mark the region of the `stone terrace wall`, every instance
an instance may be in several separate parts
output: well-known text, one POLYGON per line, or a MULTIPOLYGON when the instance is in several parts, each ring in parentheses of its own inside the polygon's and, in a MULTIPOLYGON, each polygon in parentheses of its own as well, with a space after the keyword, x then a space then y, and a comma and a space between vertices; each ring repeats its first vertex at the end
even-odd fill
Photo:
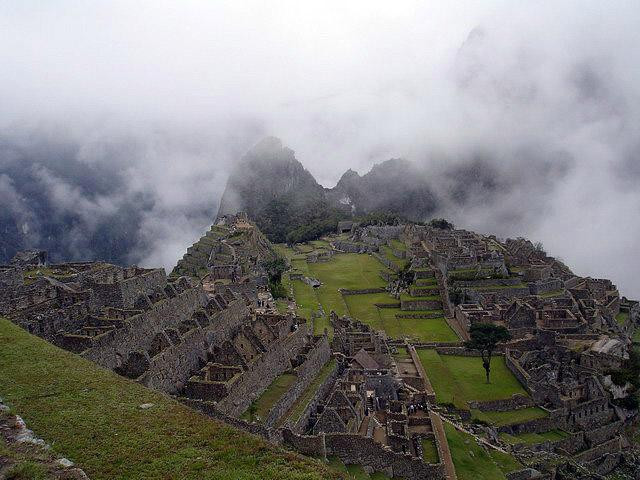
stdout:
POLYGON ((426 464, 421 460, 408 454, 396 453, 376 442, 371 438, 350 434, 324 434, 307 436, 295 434, 286 428, 283 432, 283 441, 303 454, 311 456, 337 456, 346 464, 354 464, 369 468, 374 471, 383 472, 390 476, 403 478, 407 480, 421 480, 425 479, 444 480, 445 476, 443 464, 426 464))
POLYGON ((218 403, 218 409, 225 414, 233 416, 240 416, 259 395, 280 375, 291 368, 290 358, 305 344, 309 330, 308 324, 302 324, 296 331, 291 333, 285 338, 279 341, 273 342, 269 345, 269 350, 261 355, 250 364, 248 369, 242 375, 240 379, 232 386, 228 396, 218 403))
POLYGON ((308 424, 310 416, 316 411, 318 405, 327 397, 340 373, 339 365, 337 362, 334 370, 330 373, 323 383, 319 386, 314 395, 305 408, 305 409, 298 420, 294 422, 293 419, 287 421, 285 425, 297 433, 302 433, 306 428, 308 424))
POLYGON ((328 362, 331 357, 331 351, 327 336, 322 336, 317 345, 307 355, 306 361, 295 369, 297 377, 295 382, 276 403, 268 413, 263 423, 269 427, 274 426, 277 421, 290 409, 301 394, 313 380, 322 367, 328 362))
POLYGON ((181 390, 186 383, 192 372, 200 366, 201 362, 206 361, 209 346, 219 343, 225 338, 230 337, 232 330, 245 323, 249 312, 243 300, 235 300, 229 304, 227 308, 217 313, 212 319, 210 325, 187 331, 180 339, 180 343, 174 344, 163 350, 151 359, 149 368, 139 380, 147 387, 173 394, 181 390))
POLYGON ((93 300, 96 307, 103 306, 110 306, 118 308, 132 308, 138 297, 142 294, 152 290, 157 287, 164 287, 166 283, 166 275, 164 269, 154 269, 135 276, 113 283, 99 283, 88 281, 88 286, 93 290, 94 294, 93 300))
POLYGON ((436 479, 445 479, 443 464, 427 464, 422 461, 407 454, 396 453, 383 447, 371 438, 348 434, 325 434, 325 445, 327 455, 333 455, 338 457, 346 464, 355 464, 369 467, 375 471, 382 471, 393 477, 400 477, 407 480, 436 479))
POLYGON ((470 409, 477 409, 481 411, 495 411, 500 412, 514 410, 522 408, 532 407, 536 405, 534 401, 530 397, 519 394, 513 394, 511 399, 507 399, 484 401, 469 401, 468 404, 470 409))
POLYGON ((260 436, 275 444, 282 444, 282 434, 280 430, 268 428, 260 424, 245 421, 235 417, 230 416, 218 410, 215 402, 211 402, 183 397, 178 397, 177 400, 191 408, 200 412, 214 419, 221 421, 234 427, 255 435, 260 436))
POLYGON ((183 320, 190 319, 195 311, 205 305, 206 299, 203 289, 199 286, 184 291, 172 298, 164 299, 156 303, 149 309, 124 321, 125 326, 94 338, 92 348, 83 353, 82 356, 108 369, 118 368, 131 352, 148 352, 155 335, 167 329, 176 328, 183 320))

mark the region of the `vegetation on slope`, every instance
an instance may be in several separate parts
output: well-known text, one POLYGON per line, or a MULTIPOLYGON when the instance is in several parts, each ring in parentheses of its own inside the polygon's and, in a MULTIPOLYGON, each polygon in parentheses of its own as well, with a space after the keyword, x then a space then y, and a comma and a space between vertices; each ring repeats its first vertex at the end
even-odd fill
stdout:
POLYGON ((83 468, 92 479, 230 479, 312 479, 343 478, 339 473, 333 472, 319 462, 272 446, 260 439, 200 415, 166 396, 117 375, 31 335, 4 319, 0 319, 0 395, 16 414, 21 415, 36 434, 51 444, 54 451, 70 459, 83 468), (152 408, 142 409, 139 405, 153 403, 152 408))

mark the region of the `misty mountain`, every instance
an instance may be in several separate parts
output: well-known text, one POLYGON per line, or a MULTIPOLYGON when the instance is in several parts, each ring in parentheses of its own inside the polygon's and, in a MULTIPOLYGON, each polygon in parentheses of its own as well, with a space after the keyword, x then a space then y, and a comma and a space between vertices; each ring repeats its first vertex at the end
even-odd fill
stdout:
POLYGON ((344 173, 335 187, 327 191, 327 196, 335 203, 350 206, 352 214, 362 215, 376 211, 395 213, 413 221, 422 221, 428 218, 436 209, 437 201, 429 185, 429 181, 424 171, 419 169, 411 162, 401 159, 391 159, 375 165, 366 175, 361 176, 351 169, 344 173))
POLYGON ((271 137, 262 141, 246 154, 235 167, 230 176, 221 201, 218 216, 245 211, 273 241, 285 241, 290 232, 317 224, 317 233, 332 230, 339 219, 363 215, 373 212, 389 212, 417 221, 426 220, 435 210, 437 201, 430 188, 425 173, 408 161, 400 159, 392 159, 376 165, 362 177, 352 170, 345 172, 335 187, 329 189, 323 188, 295 157, 293 150, 283 146, 281 140, 271 137))

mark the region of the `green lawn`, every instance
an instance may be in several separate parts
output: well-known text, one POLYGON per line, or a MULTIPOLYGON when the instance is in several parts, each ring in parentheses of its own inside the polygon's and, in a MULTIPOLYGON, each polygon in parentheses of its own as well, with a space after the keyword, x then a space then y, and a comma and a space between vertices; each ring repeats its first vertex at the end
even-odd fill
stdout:
POLYGON ((402 268, 408 264, 408 260, 403 258, 399 258, 394 255, 392 249, 388 246, 382 245, 378 248, 380 248, 380 253, 386 258, 397 265, 398 267, 402 268))
POLYGON ((548 413, 543 409, 536 407, 530 407, 526 408, 501 412, 482 412, 478 410, 471 410, 474 418, 490 423, 496 426, 511 425, 511 424, 520 423, 536 419, 547 417, 548 413))
POLYGON ((374 257, 364 254, 335 254, 330 261, 307 264, 313 276, 322 282, 335 288, 358 289, 382 287, 386 287, 386 282, 379 276, 379 272, 382 268, 380 264, 374 257))
MULTIPOLYGON (((264 420, 270 410, 274 405, 282 396, 295 382, 297 378, 296 375, 286 373, 277 377, 253 403, 256 408, 255 414, 260 421, 264 420)), ((246 420, 250 420, 250 414, 248 410, 240 417, 246 420)))
POLYGON ((415 280, 415 284, 418 286, 422 286, 435 285, 437 284, 437 281, 435 277, 430 277, 432 278, 419 278, 415 280))
POLYGON ((454 403, 458 408, 469 409, 466 402, 471 400, 484 401, 510 398, 512 394, 517 393, 527 395, 527 393, 506 366, 503 357, 493 357, 491 364, 491 384, 485 383, 485 374, 480 357, 471 357, 448 355, 439 355, 434 349, 419 349, 417 353, 434 388, 438 403, 454 403))
POLYGON ((336 363, 335 359, 332 359, 323 366, 314 379, 309 385, 301 394, 291 408, 287 414, 283 416, 283 421, 290 418, 296 421, 298 420, 315 394, 318 389, 334 369, 336 363))
POLYGON ((396 239, 392 239, 390 242, 392 248, 398 251, 405 251, 408 249, 407 248, 404 242, 400 242, 402 241, 396 239))
POLYGON ((390 336, 394 338, 400 338, 407 337, 413 341, 418 342, 458 342, 459 338, 442 317, 438 318, 422 319, 399 318, 395 315, 403 312, 399 309, 392 309, 382 308, 378 310, 383 330, 390 336))
POLYGON ((421 296, 412 296, 408 294, 401 294, 400 296, 400 300, 403 301, 408 301, 429 300, 440 300, 441 298, 439 294, 435 295, 421 296))
POLYGON ((347 306, 338 288, 351 289, 360 289, 386 287, 386 282, 378 275, 381 268, 380 263, 374 258, 368 255, 360 254, 336 254, 330 261, 307 264, 312 276, 320 280, 324 284, 316 290, 317 296, 327 316, 333 309, 339 316, 348 314, 347 306))
POLYGON ((310 320, 312 312, 318 311, 318 299, 313 288, 301 280, 296 279, 291 281, 292 286, 296 303, 298 307, 298 315, 310 320))
POLYGON ((455 468, 457 476, 459 480, 501 480, 506 479, 506 473, 520 469, 522 466, 510 455, 490 449, 486 450, 482 447, 478 445, 475 439, 466 433, 456 430, 451 424, 445 422, 444 427, 455 468))
MULTIPOLYGON (((350 295, 344 296, 350 315, 377 330, 384 330, 391 338, 402 338, 406 337, 418 342, 458 342, 458 337, 451 329, 443 318, 419 319, 397 318, 396 314, 407 313, 397 308, 379 308, 374 304, 393 303, 399 302, 386 293, 378 293, 374 294, 350 295)), ((410 313, 421 313, 418 311, 410 313)))
POLYGON ((31 430, 50 444, 54 453, 67 457, 83 468, 92 479, 204 479, 208 480, 293 479, 309 479, 344 478, 321 463, 277 448, 260 439, 198 414, 161 393, 155 392, 33 336, 6 320, 0 320, 0 396, 15 412, 23 417, 31 430), (150 409, 139 408, 143 403, 153 403, 150 409))
POLYGON ((550 430, 552 431, 541 433, 527 433, 516 435, 511 435, 501 432, 500 437, 505 443, 512 444, 536 444, 551 441, 553 442, 561 440, 568 437, 568 433, 561 430, 550 430))
POLYGON ((615 317, 618 324, 622 326, 623 325, 625 324, 629 317, 629 313, 627 312, 620 312, 615 317))
POLYGON ((423 459, 426 463, 439 463, 439 457, 436 445, 434 439, 422 439, 423 459))

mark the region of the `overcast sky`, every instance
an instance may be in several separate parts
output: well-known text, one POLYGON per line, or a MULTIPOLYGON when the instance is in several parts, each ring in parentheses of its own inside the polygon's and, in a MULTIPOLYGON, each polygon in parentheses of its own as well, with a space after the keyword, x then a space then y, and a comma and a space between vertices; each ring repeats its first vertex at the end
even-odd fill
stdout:
MULTIPOLYGON (((375 163, 395 156, 410 159, 433 171, 439 187, 446 190, 446 179, 439 177, 446 167, 479 155, 496 174, 505 190, 487 197, 481 192, 463 208, 444 207, 442 212, 460 226, 507 236, 523 235, 543 242, 549 253, 563 258, 578 274, 610 277, 627 293, 640 298, 638 247, 640 208, 640 7, 637 1, 474 1, 364 2, 132 1, 112 2, 6 0, 0 3, 0 137, 27 151, 32 138, 53 138, 74 146, 73 161, 87 166, 91 172, 118 172, 118 193, 90 197, 63 175, 48 175, 62 159, 45 157, 33 168, 52 202, 62 209, 82 209, 86 219, 99 217, 104 209, 113 212, 141 194, 152 206, 141 214, 138 233, 147 240, 132 256, 144 263, 170 267, 211 221, 232 162, 267 134, 281 138, 324 186, 332 186, 348 167, 364 174, 375 163)), ((0 198, 15 200, 20 194, 16 180, 0 171, 0 198)))

